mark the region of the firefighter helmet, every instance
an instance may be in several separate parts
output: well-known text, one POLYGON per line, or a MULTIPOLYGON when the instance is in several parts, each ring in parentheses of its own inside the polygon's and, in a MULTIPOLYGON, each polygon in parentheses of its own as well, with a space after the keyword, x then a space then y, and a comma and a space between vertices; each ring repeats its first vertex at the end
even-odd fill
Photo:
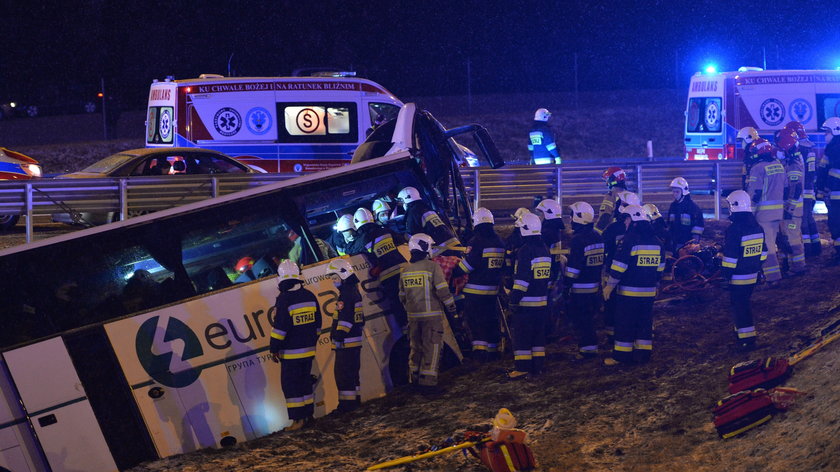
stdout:
POLYGON ((763 138, 759 138, 754 140, 750 147, 754 155, 760 156, 771 155, 773 151, 774 146, 770 142, 763 138))
POLYGON ((514 221, 516 221, 524 215, 530 213, 530 212, 531 211, 526 208, 522 207, 518 208, 517 209, 512 216, 514 219, 514 221))
POLYGON ((351 264, 345 259, 337 258, 330 261, 327 265, 325 269, 325 275, 329 276, 330 275, 335 274, 339 276, 342 280, 345 280, 352 275, 353 275, 354 271, 351 264))
POLYGON ((661 213, 656 205, 649 203, 642 206, 647 211, 650 221, 654 221, 662 217, 661 213))
POLYGON ((521 236, 526 236, 541 235, 541 222, 538 216, 530 212, 523 215, 516 221, 515 225, 519 228, 521 236))
POLYGON ((473 214, 473 225, 475 226, 486 223, 494 224, 494 218, 492 214, 488 209, 483 207, 479 207, 473 214))
POLYGON ((580 201, 572 204, 569 207, 571 215, 571 219, 573 223, 584 224, 591 224, 594 220, 594 208, 587 202, 580 201))
POLYGON ((621 209, 621 212, 629 215, 633 222, 640 221, 649 221, 648 214, 646 210, 642 206, 638 205, 629 205, 621 209))
POLYGON ((737 190, 730 193, 726 198, 731 212, 752 212, 750 196, 743 190, 737 190))
POLYGON ((780 131, 778 142, 778 146, 782 151, 787 152, 792 152, 797 146, 799 142, 798 135, 796 131, 792 129, 787 128, 780 131))
POLYGON ((535 121, 538 121, 547 122, 551 116, 551 114, 548 110, 544 108, 539 108, 541 109, 536 110, 534 118, 535 121))
POLYGON ((677 177, 672 180, 669 187, 672 188, 676 188, 680 190, 684 196, 689 194, 689 186, 687 180, 682 177, 677 177))
POLYGON ((406 187, 400 191, 397 197, 398 201, 399 200, 405 205, 412 202, 417 201, 421 199, 420 195, 418 191, 415 187, 406 187))
POLYGON ((799 141, 799 144, 806 147, 813 147, 814 143, 810 140, 807 132, 805 129, 803 124, 797 121, 791 121, 785 125, 785 128, 794 131, 799 141))
POLYGON ((369 209, 363 208, 358 208, 354 214, 353 219, 354 227, 359 228, 366 224, 373 223, 374 219, 373 215, 369 209))
POLYGON ((562 208, 556 200, 552 199, 544 199, 536 206, 536 210, 541 211, 544 215, 545 219, 548 220, 559 218, 562 218, 562 208))
POLYGON ((298 265, 293 261, 289 259, 285 259, 280 262, 277 270, 279 278, 281 281, 290 279, 301 280, 300 271, 298 265))
POLYGON ((636 193, 628 191, 623 191, 618 194, 618 197, 622 205, 622 206, 633 205, 641 205, 640 199, 636 193))
POLYGON ((434 240, 428 235, 424 233, 418 233, 411 236, 409 240, 408 245, 409 249, 413 251, 419 251, 427 253, 431 253, 432 249, 434 245, 434 240))
POLYGON ((820 128, 826 131, 830 131, 833 136, 840 136, 840 118, 836 117, 831 117, 826 120, 820 128))
POLYGON ((383 199, 378 199, 373 202, 372 207, 372 212, 375 216, 382 212, 390 212, 391 209, 389 204, 383 199))
POLYGON ((759 138, 759 136, 755 128, 751 127, 744 127, 739 130, 736 139, 741 140, 747 144, 751 144, 759 138))
POLYGON ((353 220, 353 215, 345 214, 340 217, 337 222, 336 227, 336 231, 343 232, 349 230, 356 230, 353 220))
POLYGON ((623 183, 626 179, 626 173, 622 168, 618 167, 610 167, 603 172, 602 177, 606 182, 609 188, 612 189, 616 184, 623 183))

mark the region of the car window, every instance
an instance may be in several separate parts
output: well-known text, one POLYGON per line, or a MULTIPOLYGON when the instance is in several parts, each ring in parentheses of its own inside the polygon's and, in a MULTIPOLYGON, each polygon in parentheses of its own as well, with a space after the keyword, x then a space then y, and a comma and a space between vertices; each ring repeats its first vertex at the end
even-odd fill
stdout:
POLYGON ((245 165, 240 165, 232 160, 215 154, 195 154, 190 156, 187 173, 190 174, 205 174, 228 173, 246 173, 245 165))
POLYGON ((98 161, 83 169, 81 172, 102 173, 108 173, 123 165, 134 156, 128 154, 117 153, 119 154, 114 154, 98 161))

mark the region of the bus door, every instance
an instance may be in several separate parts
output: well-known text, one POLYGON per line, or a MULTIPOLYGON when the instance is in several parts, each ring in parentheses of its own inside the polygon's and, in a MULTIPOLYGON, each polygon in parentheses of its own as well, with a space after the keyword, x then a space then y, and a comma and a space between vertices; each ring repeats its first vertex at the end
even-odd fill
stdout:
POLYGON ((5 352, 3 356, 22 403, 51 469, 55 471, 75 471, 106 472, 118 470, 62 338, 56 337, 48 340, 5 352))

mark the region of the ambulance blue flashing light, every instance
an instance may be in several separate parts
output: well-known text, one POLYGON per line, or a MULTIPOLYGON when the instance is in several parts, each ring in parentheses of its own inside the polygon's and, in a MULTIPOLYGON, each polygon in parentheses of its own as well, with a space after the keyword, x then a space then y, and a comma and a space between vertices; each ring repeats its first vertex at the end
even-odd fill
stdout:
POLYGON ((715 65, 711 64, 709 65, 707 65, 704 70, 706 74, 716 74, 717 72, 717 68, 715 65))

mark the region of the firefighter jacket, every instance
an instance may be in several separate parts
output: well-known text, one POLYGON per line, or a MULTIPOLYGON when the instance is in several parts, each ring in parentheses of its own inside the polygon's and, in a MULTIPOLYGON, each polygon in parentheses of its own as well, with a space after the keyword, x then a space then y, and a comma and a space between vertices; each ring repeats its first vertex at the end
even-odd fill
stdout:
POLYGON ((513 289, 510 295, 510 303, 522 307, 545 307, 548 303, 548 286, 551 279, 551 259, 550 254, 540 236, 535 235, 523 237, 524 244, 518 249, 514 275, 513 289))
POLYGON ((622 221, 616 221, 609 225, 602 235, 605 249, 605 256, 604 265, 608 270, 627 230, 626 224, 622 221))
POLYGON ((748 186, 747 192, 751 197, 755 207, 755 215, 761 214, 764 221, 782 220, 783 212, 784 189, 786 180, 784 167, 781 162, 774 158, 770 160, 763 160, 755 164, 751 169, 747 180, 748 186))
POLYGON ((725 232, 721 273, 722 277, 732 285, 752 285, 757 283, 758 274, 763 262, 767 257, 767 246, 763 230, 756 220, 754 215, 749 212, 736 212, 729 217, 732 222, 725 232))
POLYGON ((803 199, 815 200, 816 165, 816 154, 812 151, 808 151, 804 161, 805 171, 804 169, 803 188, 803 199))
POLYGON ((402 253, 398 250, 398 246, 405 243, 404 238, 400 235, 382 226, 372 223, 368 223, 361 226, 357 231, 357 239, 361 240, 365 251, 372 257, 372 265, 376 267, 374 273, 378 273, 378 279, 382 281, 398 275, 400 266, 406 262, 406 260, 402 253))
MULTIPOLYGON (((514 268, 517 258, 517 252, 524 242, 520 232, 517 228, 514 228, 513 232, 508 236, 504 243, 505 253, 505 261, 504 276, 508 278, 510 283, 512 283, 512 278, 514 274, 514 268)), ((511 287, 511 285, 506 285, 507 289, 511 287)))
POLYGON ((277 297, 275 306, 276 310, 270 342, 270 352, 279 354, 281 359, 300 359, 314 356, 321 325, 321 312, 316 296, 301 285, 298 289, 281 292, 277 297))
POLYGON ((785 169, 786 181, 786 185, 784 193, 784 207, 786 220, 795 213, 800 217, 803 205, 805 166, 800 152, 788 154, 783 164, 785 169))
POLYGON ((618 295, 633 297, 655 297, 658 280, 665 267, 665 252, 654 232, 649 222, 634 222, 622 241, 609 269, 610 275, 609 284, 617 284, 616 291, 618 295))
POLYGON ((564 275, 566 282, 566 286, 570 288, 571 293, 597 293, 601 282, 601 277, 604 261, 604 244, 601 235, 594 231, 593 224, 579 225, 574 225, 574 235, 570 243, 570 251, 564 275))
POLYGON ((627 189, 622 185, 615 185, 604 197, 600 205, 599 210, 598 217, 594 225, 595 232, 603 233, 610 224, 615 221, 615 213, 618 202, 618 193, 627 189))
POLYGON ((342 283, 338 288, 339 293, 331 329, 334 349, 359 347, 362 345, 362 339, 364 323, 363 301, 359 288, 359 278, 354 274, 342 283))
POLYGON ((554 262, 557 263, 561 262, 561 258, 559 256, 563 253, 562 248, 562 238, 565 227, 562 218, 558 217, 558 218, 544 220, 542 225, 541 234, 543 240, 551 255, 554 262))
POLYGON ((470 242, 468 251, 456 268, 453 275, 457 277, 463 274, 469 274, 468 280, 463 289, 463 293, 475 295, 497 295, 504 271, 504 261, 505 251, 503 242, 495 232, 489 223, 484 223, 476 226, 476 233, 470 242), (485 224, 490 228, 481 228, 485 224))
POLYGON ((449 227, 444 222, 438 213, 432 209, 424 202, 420 200, 408 203, 406 213, 406 231, 410 236, 419 233, 424 233, 430 236, 434 241, 437 246, 451 248, 460 245, 460 242, 449 227))
POLYGON ((529 140, 528 149, 531 155, 532 163, 540 165, 543 164, 561 164, 560 154, 557 149, 553 133, 546 122, 535 120, 529 135, 529 140))
POLYGON ((833 203, 837 203, 840 198, 840 137, 833 137, 830 142, 826 145, 823 156, 820 163, 820 171, 818 176, 817 189, 828 193, 833 203))
POLYGON ((699 238, 702 234, 704 230, 704 221, 702 212, 698 205, 691 198, 690 194, 682 197, 681 201, 673 201, 669 207, 668 218, 669 231, 673 242, 678 247, 695 238, 699 238))
POLYGON ((454 299, 449 289, 442 270, 438 264, 428 259, 422 259, 415 262, 409 262, 400 269, 399 292, 399 297, 407 313, 409 318, 425 318, 443 315, 445 306, 447 312, 455 311, 454 299))

